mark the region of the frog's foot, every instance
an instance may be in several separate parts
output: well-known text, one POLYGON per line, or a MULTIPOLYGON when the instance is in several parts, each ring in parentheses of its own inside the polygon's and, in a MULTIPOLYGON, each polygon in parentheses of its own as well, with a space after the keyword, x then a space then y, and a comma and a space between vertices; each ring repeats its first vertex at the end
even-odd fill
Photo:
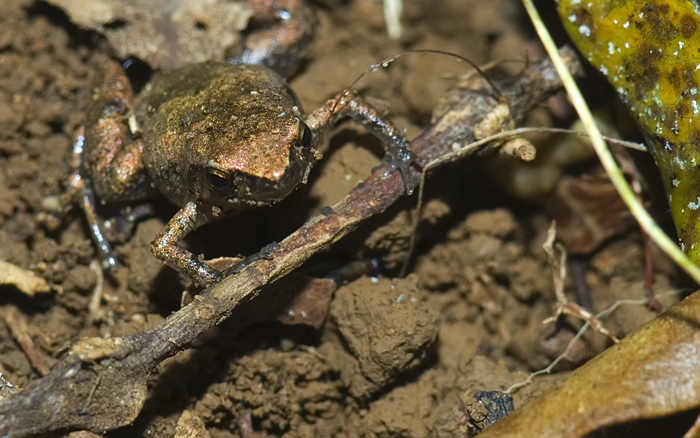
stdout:
POLYGON ((151 247, 152 252, 154 256, 175 270, 189 279, 195 286, 205 288, 214 285, 223 279, 222 272, 210 266, 200 259, 195 258, 192 253, 173 243, 170 239, 172 235, 166 227, 157 235, 151 247))
POLYGON ((180 246, 183 239, 192 231, 209 222, 209 218, 197 204, 191 201, 181 208, 156 236, 151 246, 153 255, 166 264, 187 277, 197 286, 208 287, 220 281, 223 277, 221 272, 205 263, 201 258, 197 258, 189 251, 180 246))
POLYGON ((81 205, 84 212, 91 231, 91 235, 96 247, 102 256, 102 263, 103 269, 113 272, 117 269, 118 265, 117 261, 110 244, 106 238, 103 229, 103 224, 95 209, 96 202, 94 192, 86 185, 81 198, 81 205))
POLYGON ((154 208, 152 204, 143 204, 132 208, 128 207, 122 211, 119 215, 106 220, 103 223, 105 234, 110 242, 125 243, 133 234, 134 226, 142 219, 154 215, 154 208))
POLYGON ((259 260, 266 259, 266 260, 271 259, 273 253, 278 249, 280 245, 276 242, 272 242, 264 247, 259 251, 246 257, 241 261, 230 267, 226 269, 222 272, 223 278, 236 274, 240 272, 250 264, 259 260))
POLYGON ((386 177, 398 169, 401 173, 407 194, 411 195, 418 182, 418 178, 414 177, 412 170, 414 164, 421 168, 423 167, 423 162, 411 151, 409 142, 403 137, 398 137, 391 142, 387 143, 384 161, 387 165, 382 177, 386 177))

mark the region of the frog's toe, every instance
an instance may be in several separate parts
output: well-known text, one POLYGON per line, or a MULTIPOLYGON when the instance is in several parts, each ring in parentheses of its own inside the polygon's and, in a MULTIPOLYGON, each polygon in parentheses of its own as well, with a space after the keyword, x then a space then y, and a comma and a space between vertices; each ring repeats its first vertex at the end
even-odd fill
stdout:
POLYGON ((278 250, 280 246, 278 242, 272 242, 264 247, 259 251, 246 257, 242 260, 234 265, 224 270, 222 273, 223 279, 231 275, 237 274, 249 265, 259 260, 265 259, 267 260, 272 258, 274 252, 278 250))
POLYGON ((383 174, 384 178, 396 170, 400 171, 404 182, 407 194, 411 195, 418 182, 411 169, 414 163, 420 166, 421 164, 417 156, 411 151, 409 147, 402 148, 398 153, 387 153, 385 159, 387 166, 383 174))
POLYGON ((107 255, 102 258, 101 263, 103 270, 107 271, 111 273, 115 273, 118 269, 119 265, 116 259, 113 255, 109 254, 111 255, 107 255))

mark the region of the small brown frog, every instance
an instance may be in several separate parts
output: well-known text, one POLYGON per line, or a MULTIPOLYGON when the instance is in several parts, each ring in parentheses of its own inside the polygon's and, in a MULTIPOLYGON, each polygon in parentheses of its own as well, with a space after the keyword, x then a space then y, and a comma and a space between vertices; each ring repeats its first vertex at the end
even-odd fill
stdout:
POLYGON ((74 148, 75 169, 65 201, 81 204, 92 230, 94 238, 108 266, 115 266, 116 262, 102 231, 103 224, 95 212, 96 197, 103 203, 142 200, 159 192, 181 208, 156 237, 152 245, 154 255, 201 286, 211 285, 236 269, 221 272, 204 263, 179 244, 186 235, 205 224, 244 209, 272 204, 284 198, 300 183, 305 182, 317 154, 316 149, 320 134, 341 117, 351 117, 365 126, 384 142, 389 163, 387 174, 397 169, 406 177, 414 157, 407 141, 398 129, 355 95, 348 93, 337 95, 308 117, 304 116, 300 103, 286 82, 273 71, 263 66, 214 62, 201 62, 156 75, 138 96, 134 97, 128 80, 119 64, 107 63, 100 75, 101 80, 92 97, 93 107, 87 123, 74 148))

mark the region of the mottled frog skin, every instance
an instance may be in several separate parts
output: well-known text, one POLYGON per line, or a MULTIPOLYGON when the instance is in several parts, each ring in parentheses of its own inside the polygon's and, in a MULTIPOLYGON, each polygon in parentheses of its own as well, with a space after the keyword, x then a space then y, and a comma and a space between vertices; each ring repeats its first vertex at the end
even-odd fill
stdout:
POLYGON ((254 65, 240 65, 207 62, 189 66, 161 76, 148 87, 135 109, 134 117, 141 130, 143 145, 143 163, 148 163, 147 172, 156 189, 174 203, 181 206, 196 200, 214 217, 218 214, 253 206, 266 205, 284 198, 307 176, 312 157, 312 135, 309 127, 304 123, 300 105, 295 95, 279 77, 266 68, 254 65))

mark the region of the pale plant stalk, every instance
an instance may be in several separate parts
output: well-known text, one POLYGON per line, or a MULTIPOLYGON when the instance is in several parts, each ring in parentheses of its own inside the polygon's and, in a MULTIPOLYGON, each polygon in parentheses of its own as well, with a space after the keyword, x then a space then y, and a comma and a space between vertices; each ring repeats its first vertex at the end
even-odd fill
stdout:
POLYGON ((398 40, 402 34, 402 27, 400 19, 403 11, 403 0, 384 0, 383 3, 384 18, 388 36, 393 40, 398 40))
POLYGON ((536 31, 544 47, 551 59, 578 114, 580 119, 589 135, 592 144, 605 170, 622 199, 642 228, 656 244, 696 282, 700 285, 700 268, 692 262, 668 236, 661 230, 642 205, 638 202, 634 193, 627 182, 609 150, 573 77, 569 72, 564 62, 558 54, 557 47, 537 11, 532 0, 523 0, 524 5, 532 21, 536 31))

